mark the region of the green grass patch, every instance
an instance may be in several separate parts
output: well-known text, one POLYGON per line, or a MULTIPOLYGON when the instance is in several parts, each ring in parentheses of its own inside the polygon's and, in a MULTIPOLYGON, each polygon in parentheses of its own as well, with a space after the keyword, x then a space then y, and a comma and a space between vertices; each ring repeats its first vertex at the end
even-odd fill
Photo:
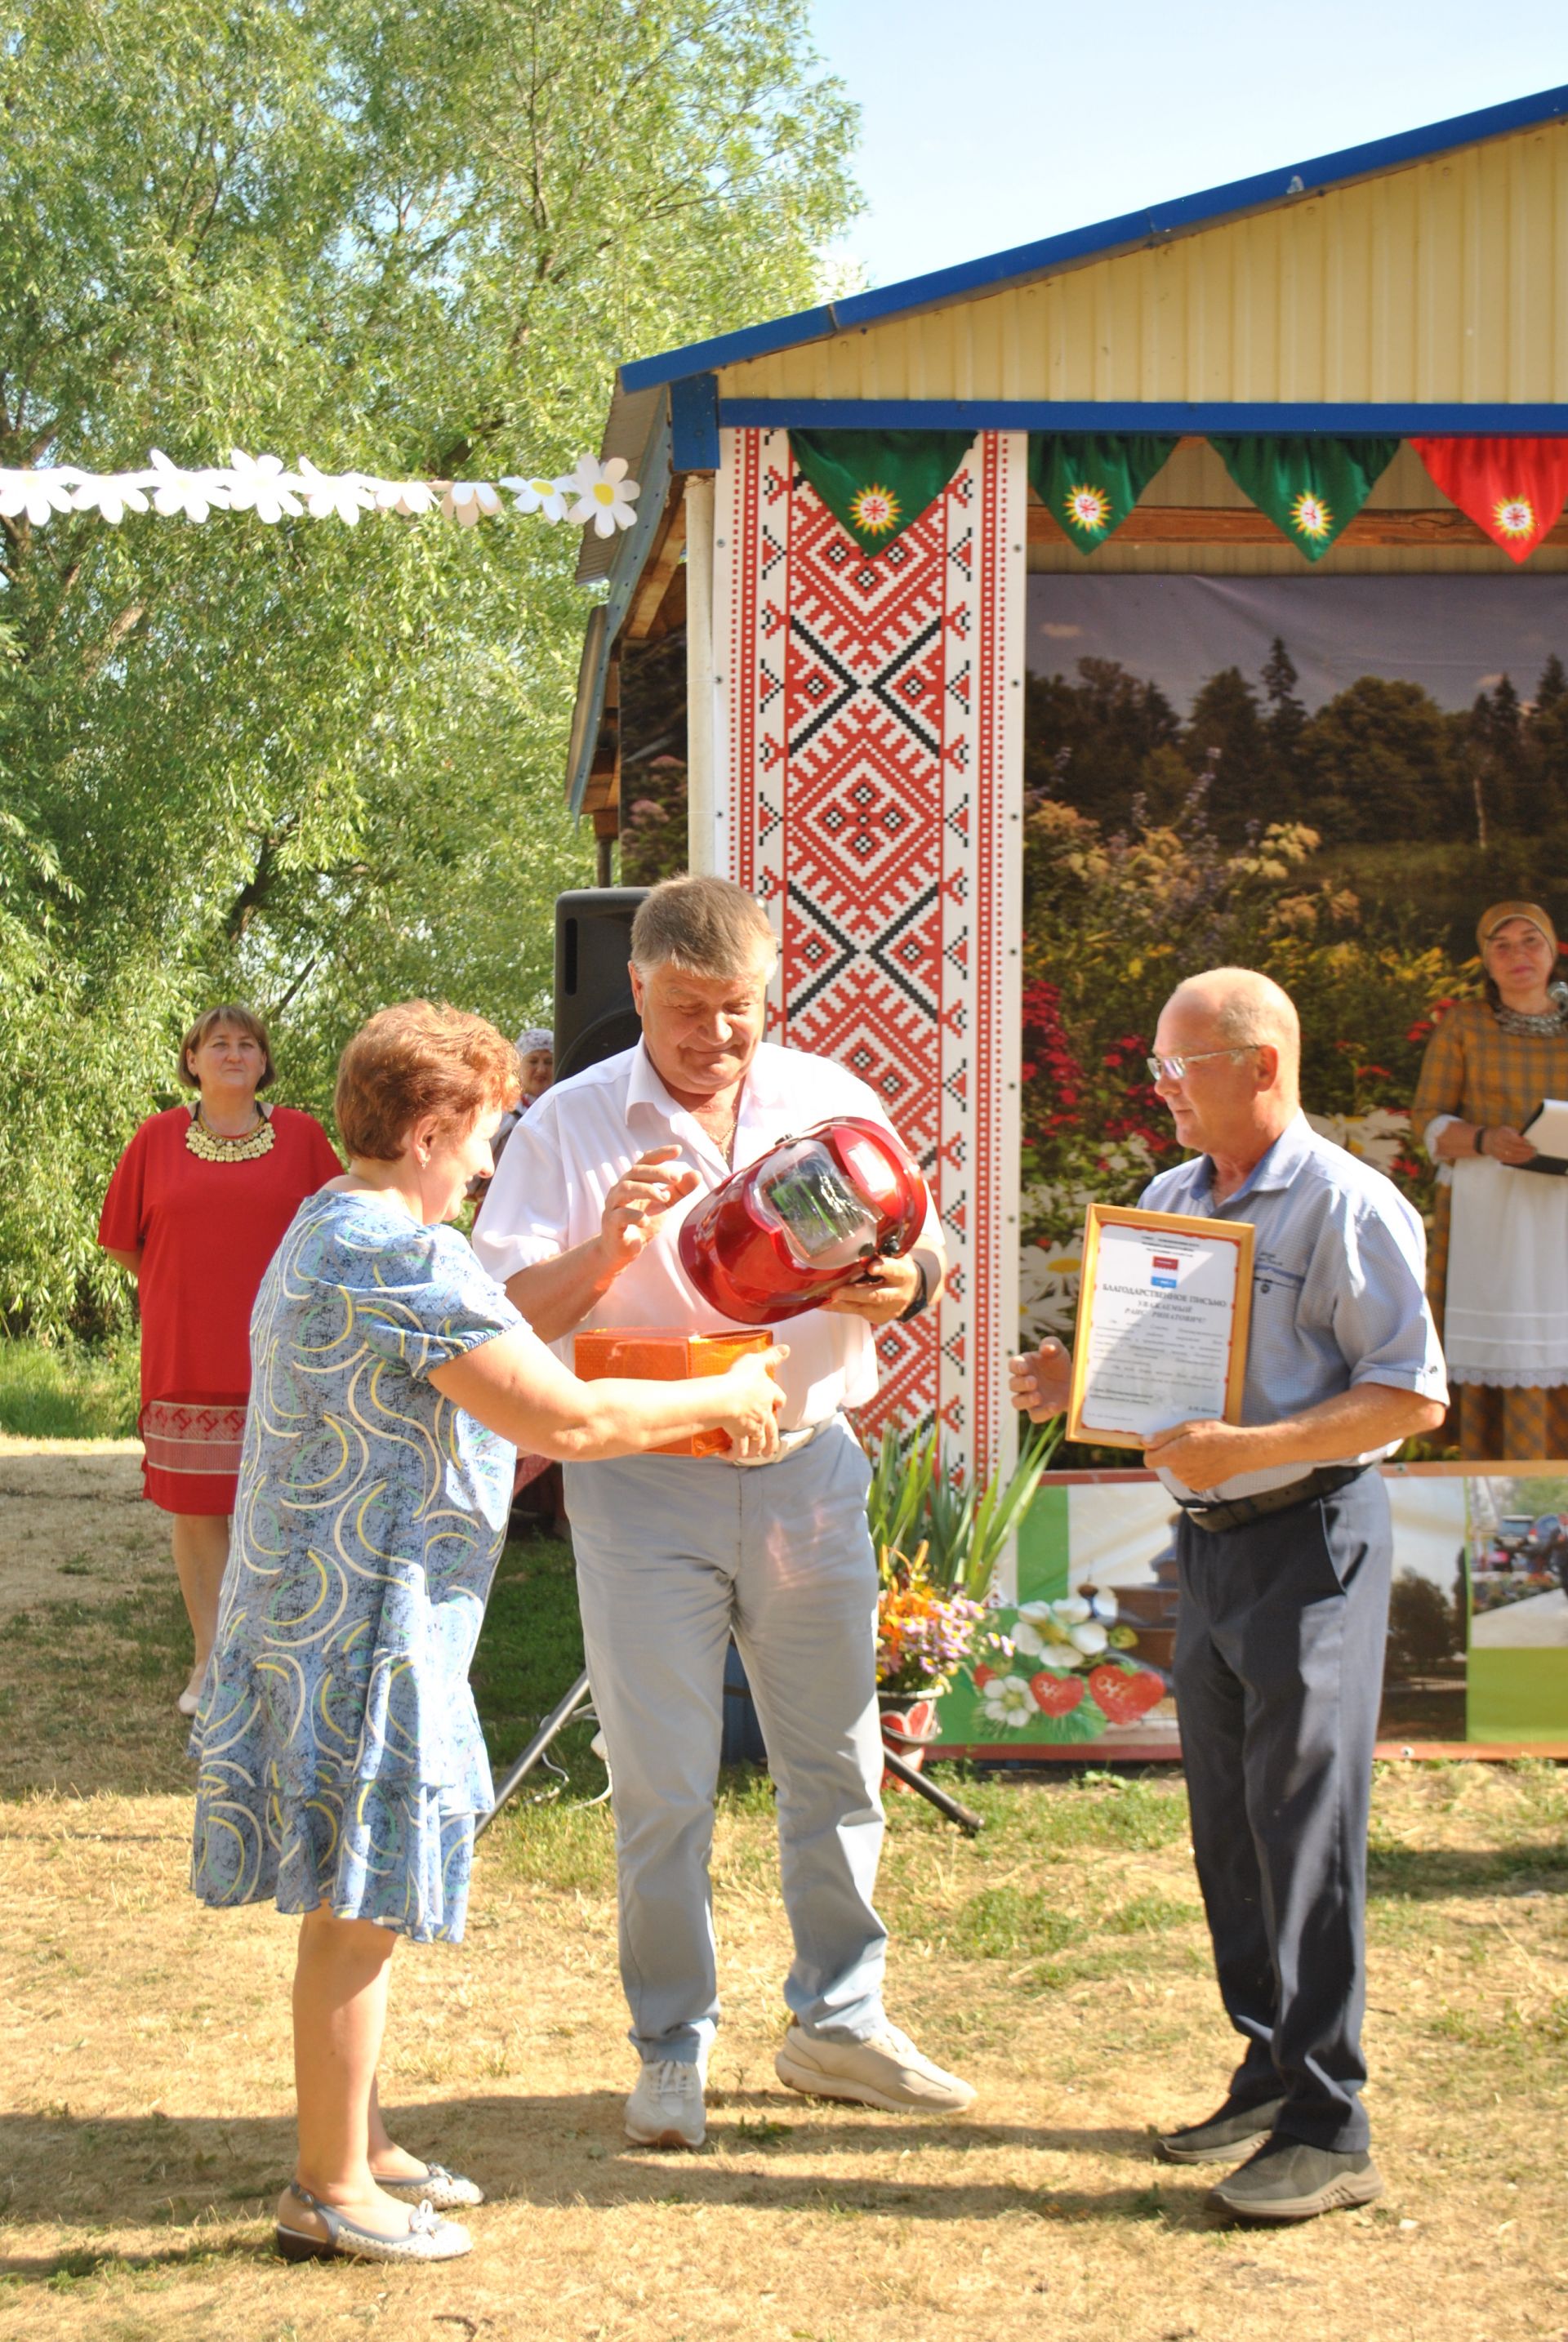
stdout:
POLYGON ((28 1438, 111 1438, 135 1436, 138 1408, 138 1352, 133 1342, 99 1351, 74 1344, 49 1346, 25 1339, 0 1339, 0 1432, 28 1438))

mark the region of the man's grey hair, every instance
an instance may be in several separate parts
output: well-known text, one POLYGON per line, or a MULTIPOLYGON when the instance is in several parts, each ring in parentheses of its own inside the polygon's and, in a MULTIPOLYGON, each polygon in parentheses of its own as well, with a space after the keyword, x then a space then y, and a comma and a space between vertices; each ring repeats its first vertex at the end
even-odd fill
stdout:
POLYGON ((632 928, 630 957, 644 977, 654 967, 667 963, 704 977, 727 978, 749 973, 763 952, 775 956, 778 944, 765 912, 753 896, 730 881, 714 876, 683 874, 654 886, 635 914, 632 928))
POLYGON ((1209 970, 1182 982, 1175 996, 1201 1004, 1211 1014, 1220 1044, 1240 1049, 1265 1044, 1278 1047, 1286 1065, 1293 1069, 1300 1061, 1300 1025, 1293 1001, 1275 981, 1260 972, 1235 966, 1209 970))

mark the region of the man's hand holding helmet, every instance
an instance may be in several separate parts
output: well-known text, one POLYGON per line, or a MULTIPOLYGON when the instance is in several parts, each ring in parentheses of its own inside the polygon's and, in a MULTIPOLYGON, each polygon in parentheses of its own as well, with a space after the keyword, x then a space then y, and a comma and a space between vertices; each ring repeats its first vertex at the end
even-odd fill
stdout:
POLYGON ((828 1296, 818 1305, 826 1311, 854 1316, 872 1326, 878 1326, 899 1320, 926 1289, 927 1278, 914 1253, 901 1257, 877 1257, 868 1262, 862 1275, 828 1296))

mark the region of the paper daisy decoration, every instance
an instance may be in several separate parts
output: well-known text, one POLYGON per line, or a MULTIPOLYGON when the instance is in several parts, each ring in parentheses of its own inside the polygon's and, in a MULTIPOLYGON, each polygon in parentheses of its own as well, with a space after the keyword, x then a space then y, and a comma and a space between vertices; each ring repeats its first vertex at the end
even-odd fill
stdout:
POLYGON ((850 503, 850 515, 856 528, 866 535, 882 535, 894 527, 901 517, 901 507, 894 492, 874 482, 861 489, 850 503))
POLYGON ((326 475, 305 458, 299 460, 298 471, 308 513, 315 519, 335 516, 350 525, 356 525, 363 511, 374 509, 376 502, 375 483, 357 474, 326 475))
POLYGON ((1328 535, 1333 526, 1333 517, 1329 506, 1314 491, 1303 490, 1292 501, 1291 513, 1293 525, 1302 535, 1316 542, 1328 535))
POLYGON ((1527 537, 1533 534, 1537 525, 1535 512, 1530 500, 1522 495, 1500 499, 1493 507, 1493 520, 1498 532, 1505 537, 1516 540, 1527 537))
POLYGON ((62 470, 58 472, 12 472, 0 475, 0 517, 24 517, 35 526, 45 526, 55 515, 74 510, 73 487, 83 476, 79 472, 62 470))
POLYGON ((499 485, 513 495, 516 511, 525 515, 537 514, 549 524, 560 523, 566 515, 566 495, 561 483, 550 478, 525 478, 507 476, 500 479, 499 485))
POLYGON ((1071 486, 1064 500, 1064 508, 1069 525, 1085 533, 1096 534, 1104 531, 1110 523, 1113 508, 1110 497, 1103 489, 1092 484, 1086 483, 1071 486))
POLYGON ((177 466, 156 446, 148 451, 152 473, 156 475, 152 496, 153 510, 165 518, 180 515, 195 524, 205 521, 212 510, 230 508, 230 496, 221 474, 208 470, 190 472, 177 466))
POLYGON ((640 493, 639 484, 626 478, 628 465, 623 457, 613 457, 603 463, 591 456, 582 457, 573 473, 562 477, 555 485, 564 495, 578 499, 568 506, 567 520, 578 525, 592 525, 597 536, 607 539, 617 529, 630 529, 635 518, 633 503, 640 493))
POLYGON ((269 454, 254 459, 243 450, 235 449, 231 455, 230 505, 236 511, 253 510, 265 524, 275 525, 285 516, 299 517, 304 509, 298 491, 302 482, 285 472, 281 459, 269 454))
POLYGON ((443 516, 457 519, 463 526, 474 526, 482 515, 493 515, 501 510, 501 501, 495 488, 486 482, 453 481, 442 499, 443 516))

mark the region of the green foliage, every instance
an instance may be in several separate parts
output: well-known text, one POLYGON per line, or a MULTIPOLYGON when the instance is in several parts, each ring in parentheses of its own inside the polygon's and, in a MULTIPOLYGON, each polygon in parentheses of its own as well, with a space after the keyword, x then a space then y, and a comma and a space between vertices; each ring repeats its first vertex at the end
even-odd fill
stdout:
MULTIPOLYGON (((557 470, 597 439, 612 356, 667 346, 814 297, 817 252, 854 209, 845 165, 854 114, 810 55, 804 0, 448 0, 401 12, 375 0, 306 11, 285 0, 17 0, 0 45, 0 464, 135 465, 154 444, 181 463, 219 460, 235 445, 397 475, 557 470)), ((185 1020, 215 996, 253 998, 279 1026, 282 1098, 324 1109, 341 1042, 374 1006, 417 991, 450 996, 516 1026, 544 1006, 554 894, 592 866, 561 806, 560 778, 584 605, 571 580, 578 537, 521 520, 473 528, 373 517, 357 527, 218 515, 201 527, 148 518, 0 522, 0 1309, 43 1329, 124 1322, 125 1292, 92 1244, 97 1202, 117 1151, 145 1113, 171 1099, 172 1044, 185 1020)))
POLYGON ((936 1426, 924 1437, 885 1424, 873 1460, 873 1476, 867 1500, 869 1527, 885 1577, 890 1555, 916 1562, 924 1579, 941 1592, 959 1592, 978 1602, 985 1598, 1000 1556, 1025 1516, 1063 1434, 1059 1419, 1030 1430, 1014 1470, 1004 1482, 995 1477, 983 1488, 947 1456, 936 1426))
POLYGON ((1452 1593, 1446 1596, 1432 1580, 1406 1568, 1397 1574, 1392 1586, 1386 1671, 1391 1680, 1404 1680, 1443 1673, 1463 1673, 1467 1623, 1463 1575, 1457 1576, 1452 1593))
POLYGON ((125 1343, 95 1354, 72 1342, 51 1347, 34 1341, 0 1339, 0 1432, 24 1437, 82 1439, 130 1437, 135 1432, 139 1401, 137 1359, 135 1344, 125 1343))

